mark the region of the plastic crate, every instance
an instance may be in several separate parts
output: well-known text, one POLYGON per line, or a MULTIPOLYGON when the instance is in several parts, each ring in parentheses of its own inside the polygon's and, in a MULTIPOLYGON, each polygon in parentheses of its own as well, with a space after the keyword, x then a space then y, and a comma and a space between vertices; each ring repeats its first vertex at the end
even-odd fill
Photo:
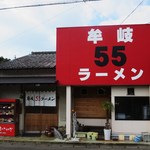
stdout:
POLYGON ((146 132, 143 132, 145 133, 142 133, 142 138, 144 142, 150 142, 150 133, 146 132))

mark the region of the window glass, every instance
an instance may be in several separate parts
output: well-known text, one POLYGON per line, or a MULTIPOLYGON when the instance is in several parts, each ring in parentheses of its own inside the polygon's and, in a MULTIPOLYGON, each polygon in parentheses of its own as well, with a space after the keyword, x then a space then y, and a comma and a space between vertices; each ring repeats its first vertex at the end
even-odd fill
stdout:
POLYGON ((149 97, 115 97, 115 119, 118 120, 150 120, 150 112, 149 97))

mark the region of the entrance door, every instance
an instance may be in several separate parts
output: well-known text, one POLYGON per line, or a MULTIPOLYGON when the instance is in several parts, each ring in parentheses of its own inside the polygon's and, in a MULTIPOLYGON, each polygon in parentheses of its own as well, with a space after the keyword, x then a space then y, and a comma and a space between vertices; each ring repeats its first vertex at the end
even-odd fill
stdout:
POLYGON ((42 133, 40 132, 45 131, 46 128, 50 126, 58 126, 58 117, 57 113, 56 108, 46 107, 35 107, 35 106, 33 107, 30 106, 26 107, 25 120, 25 132, 27 133, 31 132, 29 133, 42 133))

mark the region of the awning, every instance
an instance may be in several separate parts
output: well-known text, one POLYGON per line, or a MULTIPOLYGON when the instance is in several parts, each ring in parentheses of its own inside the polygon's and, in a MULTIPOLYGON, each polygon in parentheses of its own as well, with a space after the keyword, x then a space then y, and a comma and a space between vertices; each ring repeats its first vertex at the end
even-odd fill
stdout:
POLYGON ((31 84, 31 83, 35 84, 40 83, 40 84, 45 83, 56 83, 56 77, 0 77, 0 84, 31 84))

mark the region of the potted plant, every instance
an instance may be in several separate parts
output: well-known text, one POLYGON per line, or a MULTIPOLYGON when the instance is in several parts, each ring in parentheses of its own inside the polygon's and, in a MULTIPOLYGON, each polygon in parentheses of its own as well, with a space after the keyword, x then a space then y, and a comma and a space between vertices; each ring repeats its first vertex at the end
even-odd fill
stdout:
POLYGON ((111 130, 111 126, 109 121, 109 117, 112 110, 113 111, 114 106, 113 105, 111 101, 104 101, 102 104, 103 109, 106 111, 106 121, 104 131, 104 139, 106 140, 110 140, 111 130))

